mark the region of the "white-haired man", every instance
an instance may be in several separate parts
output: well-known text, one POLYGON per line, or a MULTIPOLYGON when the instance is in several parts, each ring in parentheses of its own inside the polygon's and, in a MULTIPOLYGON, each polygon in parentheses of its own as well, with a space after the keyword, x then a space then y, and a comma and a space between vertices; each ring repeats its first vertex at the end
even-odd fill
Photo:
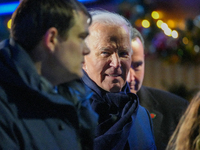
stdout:
POLYGON ((87 56, 85 56, 85 62, 83 66, 84 71, 84 75, 82 79, 86 86, 90 88, 94 93, 90 100, 92 108, 99 114, 99 123, 96 129, 96 137, 94 141, 94 150, 121 150, 125 149, 144 150, 152 150, 156 149, 154 139, 150 115, 146 109, 140 106, 136 95, 130 92, 126 79, 131 65, 131 57, 132 53, 131 46, 131 24, 124 18, 117 14, 105 11, 91 11, 93 23, 89 28, 90 34, 86 39, 86 43, 92 52, 87 56))

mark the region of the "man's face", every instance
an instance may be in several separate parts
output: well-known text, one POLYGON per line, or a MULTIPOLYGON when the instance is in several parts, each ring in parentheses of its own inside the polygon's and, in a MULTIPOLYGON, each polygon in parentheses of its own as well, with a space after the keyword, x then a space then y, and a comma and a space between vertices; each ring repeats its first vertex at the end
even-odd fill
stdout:
POLYGON ((132 46, 133 53, 132 58, 131 68, 128 75, 127 80, 127 81, 129 84, 131 91, 131 92, 136 94, 138 92, 142 85, 144 76, 145 69, 144 54, 144 48, 142 43, 140 39, 139 38, 135 38, 137 39, 132 40, 131 46, 132 46))
POLYGON ((54 62, 59 64, 57 65, 60 66, 58 74, 60 73, 62 76, 64 82, 69 81, 78 78, 82 77, 82 65, 84 62, 84 55, 87 55, 90 51, 86 45, 85 43, 85 39, 89 33, 88 28, 89 28, 89 24, 87 23, 88 17, 80 11, 74 13, 74 25, 69 31, 67 40, 60 39, 57 44, 55 56, 57 61, 54 62))
POLYGON ((87 38, 87 44, 91 51, 90 55, 85 56, 85 63, 82 68, 86 71, 89 76, 98 86, 107 91, 112 92, 119 92, 125 84, 127 75, 131 64, 131 53, 132 55, 130 39, 128 31, 126 27, 121 27, 113 25, 112 26, 104 25, 100 25, 99 24, 97 28, 94 24, 94 26, 90 28, 90 34, 87 38))

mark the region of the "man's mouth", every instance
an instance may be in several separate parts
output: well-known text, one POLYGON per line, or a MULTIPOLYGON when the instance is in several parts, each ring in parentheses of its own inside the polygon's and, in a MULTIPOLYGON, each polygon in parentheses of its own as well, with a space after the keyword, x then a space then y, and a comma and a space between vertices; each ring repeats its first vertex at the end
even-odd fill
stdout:
POLYGON ((122 75, 116 74, 110 74, 107 76, 116 77, 120 76, 122 75))
POLYGON ((131 82, 130 84, 129 82, 129 86, 134 86, 135 88, 135 82, 131 82))

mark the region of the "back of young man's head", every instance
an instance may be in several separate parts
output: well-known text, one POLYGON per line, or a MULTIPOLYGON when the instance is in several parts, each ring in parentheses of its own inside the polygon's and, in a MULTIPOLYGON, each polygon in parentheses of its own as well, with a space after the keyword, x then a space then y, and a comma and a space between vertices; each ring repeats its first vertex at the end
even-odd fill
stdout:
POLYGON ((74 25, 74 11, 81 11, 85 14, 91 19, 90 15, 86 9, 82 4, 75 0, 24 0, 22 1, 21 1, 18 7, 12 16, 11 37, 16 41, 27 51, 29 51, 36 47, 36 45, 40 42, 42 38, 45 34, 48 29, 52 27, 55 27, 58 31, 59 36, 64 39, 67 39, 69 29, 74 25))

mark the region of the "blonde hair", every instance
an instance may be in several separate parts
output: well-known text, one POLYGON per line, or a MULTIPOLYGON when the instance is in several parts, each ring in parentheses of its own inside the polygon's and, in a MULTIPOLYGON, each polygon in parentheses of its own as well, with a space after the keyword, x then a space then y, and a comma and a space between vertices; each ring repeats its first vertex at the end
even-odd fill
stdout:
POLYGON ((166 149, 167 150, 200 150, 200 92, 198 92, 195 97, 191 100, 190 104, 187 109, 183 116, 181 118, 176 129, 171 138, 166 149))

